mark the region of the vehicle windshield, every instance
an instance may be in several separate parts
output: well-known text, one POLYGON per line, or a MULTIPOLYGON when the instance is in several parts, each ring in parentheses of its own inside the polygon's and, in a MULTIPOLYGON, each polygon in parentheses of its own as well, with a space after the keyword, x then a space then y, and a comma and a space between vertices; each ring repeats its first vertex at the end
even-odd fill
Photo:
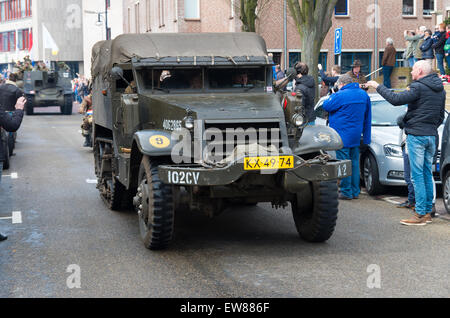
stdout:
POLYGON ((265 67, 227 68, 214 67, 204 68, 199 67, 197 68, 181 69, 183 68, 161 69, 145 68, 137 70, 138 80, 140 84, 140 88, 146 91, 151 91, 156 94, 167 94, 184 91, 189 92, 202 92, 208 90, 233 90, 248 91, 256 88, 265 88, 266 84, 266 71, 265 67))
POLYGON ((372 126, 397 126, 397 118, 406 113, 407 109, 407 105, 399 106, 394 106, 385 100, 380 101, 372 101, 372 126))

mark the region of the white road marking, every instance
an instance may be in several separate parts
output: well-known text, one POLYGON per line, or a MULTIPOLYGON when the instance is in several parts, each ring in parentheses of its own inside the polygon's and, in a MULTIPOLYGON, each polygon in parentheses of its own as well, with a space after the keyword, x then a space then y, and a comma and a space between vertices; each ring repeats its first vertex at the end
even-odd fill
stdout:
POLYGON ((86 179, 86 183, 91 184, 96 184, 97 183, 97 179, 86 179))
POLYGON ((12 179, 18 179, 18 173, 12 173, 9 175, 3 175, 3 177, 10 177, 12 179))
POLYGON ((22 216, 20 211, 15 211, 13 212, 12 213, 12 224, 18 224, 22 223, 22 216))
POLYGON ((382 198, 382 200, 383 200, 390 203, 395 204, 399 204, 400 202, 393 200, 396 199, 402 199, 399 197, 385 197, 387 198, 382 198))
POLYGON ((21 224, 22 222, 22 216, 20 211, 16 211, 12 212, 12 217, 0 217, 0 220, 12 220, 12 224, 21 224))

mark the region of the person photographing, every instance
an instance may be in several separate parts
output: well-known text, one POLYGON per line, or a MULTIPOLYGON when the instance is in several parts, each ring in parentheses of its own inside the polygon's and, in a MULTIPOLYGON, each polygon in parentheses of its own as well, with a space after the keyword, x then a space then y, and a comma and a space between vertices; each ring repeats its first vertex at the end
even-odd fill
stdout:
MULTIPOLYGON (((24 114, 23 110, 27 101, 24 97, 20 97, 17 101, 15 106, 15 110, 11 114, 3 111, 0 112, 0 126, 4 129, 9 132, 14 132, 18 130, 22 122, 24 114)), ((5 150, 3 148, 3 143, 0 143, 0 183, 1 179, 3 167, 3 162, 5 154, 5 150)), ((4 241, 8 237, 0 233, 0 241, 4 241)))

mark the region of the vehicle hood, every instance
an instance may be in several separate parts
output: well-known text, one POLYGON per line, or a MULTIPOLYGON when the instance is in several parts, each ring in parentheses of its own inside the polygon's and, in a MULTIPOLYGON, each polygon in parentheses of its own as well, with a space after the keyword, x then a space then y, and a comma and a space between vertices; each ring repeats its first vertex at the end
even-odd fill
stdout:
MULTIPOLYGON (((400 139, 400 128, 397 126, 372 126, 372 143, 376 143, 382 145, 390 144, 399 145, 400 139)), ((440 140, 439 150, 442 143, 442 137, 444 126, 445 125, 441 125, 438 129, 439 136, 440 140)))
POLYGON ((156 103, 160 105, 165 105, 169 108, 176 108, 178 112, 181 110, 185 111, 190 110, 196 119, 246 119, 265 118, 276 119, 284 118, 284 113, 279 98, 274 94, 268 93, 248 94, 206 94, 184 95, 162 95, 160 96, 150 95, 146 97, 150 99, 150 103, 156 103))

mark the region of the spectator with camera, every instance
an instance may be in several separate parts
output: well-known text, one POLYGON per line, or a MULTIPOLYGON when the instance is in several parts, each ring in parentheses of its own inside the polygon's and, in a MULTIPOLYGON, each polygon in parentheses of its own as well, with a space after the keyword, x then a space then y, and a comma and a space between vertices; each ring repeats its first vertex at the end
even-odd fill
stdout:
MULTIPOLYGON (((24 97, 20 97, 17 101, 15 107, 16 110, 10 114, 5 112, 4 111, 0 112, 0 126, 4 129, 9 132, 13 132, 18 130, 22 122, 24 114, 23 110, 27 101, 24 97)), ((0 180, 1 183, 1 178, 3 167, 3 163, 5 152, 3 148, 3 144, 0 143, 0 180)), ((0 241, 3 241, 7 239, 7 237, 0 233, 0 241)))

